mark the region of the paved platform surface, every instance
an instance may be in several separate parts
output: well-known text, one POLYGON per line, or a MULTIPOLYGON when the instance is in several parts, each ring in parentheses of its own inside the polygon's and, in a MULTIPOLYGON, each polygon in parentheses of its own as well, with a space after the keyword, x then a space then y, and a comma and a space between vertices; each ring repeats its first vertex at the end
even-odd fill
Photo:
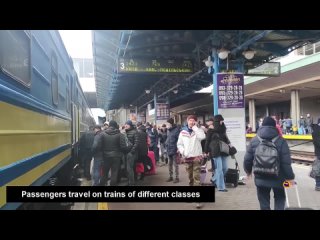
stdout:
MULTIPOLYGON (((231 186, 227 188, 229 192, 222 192, 216 191, 216 203, 204 203, 202 210, 259 210, 259 203, 257 199, 256 190, 253 179, 252 179, 245 185, 240 185, 235 188, 231 186)), ((94 210, 98 209, 119 210, 197 210, 194 203, 186 203, 109 203, 100 205, 97 203, 76 203, 72 210, 94 210)), ((310 170, 310 166, 295 163, 292 165, 296 176, 296 180, 298 184, 298 188, 300 195, 300 199, 302 207, 313 208, 311 209, 320 210, 320 192, 314 190, 315 186, 314 180, 308 176, 310 170)), ((139 181, 137 185, 148 186, 170 186, 174 185, 183 186, 188 186, 188 179, 184 165, 179 165, 180 171, 180 182, 175 184, 171 182, 167 183, 166 180, 168 177, 168 166, 157 167, 157 174, 152 176, 147 176, 144 181, 139 181)), ((294 207, 298 206, 294 189, 288 189, 288 194, 290 202, 290 207, 294 207)), ((209 171, 206 178, 206 183, 209 183, 211 174, 209 171)), ((273 209, 273 194, 271 194, 271 205, 273 209)), ((82 185, 90 185, 90 182, 84 181, 82 185)), ((232 159, 229 159, 230 165, 233 165, 232 159)), ((124 178, 121 185, 125 184, 125 180, 124 178)), ((210 168, 212 164, 208 163, 208 168, 210 168)), ((243 161, 239 161, 240 167, 243 161)), ((243 175, 243 171, 241 167, 242 173, 243 175)))

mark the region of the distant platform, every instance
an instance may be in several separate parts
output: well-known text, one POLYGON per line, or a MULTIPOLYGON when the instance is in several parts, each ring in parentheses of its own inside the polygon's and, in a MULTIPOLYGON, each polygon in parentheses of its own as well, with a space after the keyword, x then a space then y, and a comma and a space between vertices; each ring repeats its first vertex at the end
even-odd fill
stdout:
MULTIPOLYGON (((284 140, 285 139, 292 140, 312 140, 312 135, 283 135, 284 140)), ((246 138, 252 138, 256 136, 256 134, 254 133, 252 134, 246 134, 246 138)))

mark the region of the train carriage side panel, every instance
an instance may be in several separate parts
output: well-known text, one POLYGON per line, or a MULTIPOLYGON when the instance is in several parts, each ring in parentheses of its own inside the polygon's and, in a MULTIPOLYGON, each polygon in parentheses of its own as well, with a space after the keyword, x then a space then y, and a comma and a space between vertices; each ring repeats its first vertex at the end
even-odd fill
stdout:
MULTIPOLYGON (((0 207, 7 208, 8 204, 4 207, 6 194, 5 189, 6 185, 41 185, 49 178, 64 166, 71 158, 71 126, 71 103, 68 99, 71 95, 72 81, 72 77, 69 78, 69 90, 67 82, 68 76, 72 76, 73 72, 72 64, 69 57, 57 32, 53 31, 31 31, 30 38, 30 42, 31 50, 27 60, 16 58, 30 67, 31 77, 29 85, 18 82, 13 76, 1 71, 0 76, 0 150, 1 154, 0 161, 0 207), (51 85, 52 83, 52 61, 50 52, 56 56, 58 77, 58 103, 54 104, 51 85), (68 103, 70 103, 70 107, 68 111, 68 103)), ((10 46, 9 41, 5 42, 8 46, 4 47, 3 40, 13 38, 12 44, 16 44, 19 47, 26 47, 27 44, 18 44, 24 40, 19 39, 19 34, 24 38, 23 31, 0 31, 0 50, 0 54, 7 53, 14 48, 10 46)), ((16 69, 18 74, 20 69, 16 69)), ((12 52, 13 55, 18 53, 12 52)))

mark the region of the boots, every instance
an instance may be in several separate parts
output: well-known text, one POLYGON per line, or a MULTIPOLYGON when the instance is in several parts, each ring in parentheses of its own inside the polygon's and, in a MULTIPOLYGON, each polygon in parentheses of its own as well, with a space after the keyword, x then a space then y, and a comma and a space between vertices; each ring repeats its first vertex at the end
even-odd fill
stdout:
POLYGON ((166 181, 166 182, 170 182, 173 181, 173 177, 169 177, 166 181))

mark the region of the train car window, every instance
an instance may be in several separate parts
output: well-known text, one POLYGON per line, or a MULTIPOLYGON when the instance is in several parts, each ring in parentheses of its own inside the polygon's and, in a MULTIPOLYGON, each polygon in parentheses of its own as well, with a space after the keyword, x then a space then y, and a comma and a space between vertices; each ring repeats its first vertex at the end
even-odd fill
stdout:
POLYGON ((27 87, 31 87, 31 78, 30 55, 30 31, 14 30, 2 30, 0 33, 0 67, 3 72, 22 84, 27 87))
POLYGON ((70 112, 71 105, 70 96, 70 81, 68 76, 66 76, 66 110, 69 114, 70 112))
POLYGON ((58 105, 58 101, 59 97, 58 92, 58 63, 56 54, 53 52, 51 60, 51 85, 53 101, 53 104, 58 105))

